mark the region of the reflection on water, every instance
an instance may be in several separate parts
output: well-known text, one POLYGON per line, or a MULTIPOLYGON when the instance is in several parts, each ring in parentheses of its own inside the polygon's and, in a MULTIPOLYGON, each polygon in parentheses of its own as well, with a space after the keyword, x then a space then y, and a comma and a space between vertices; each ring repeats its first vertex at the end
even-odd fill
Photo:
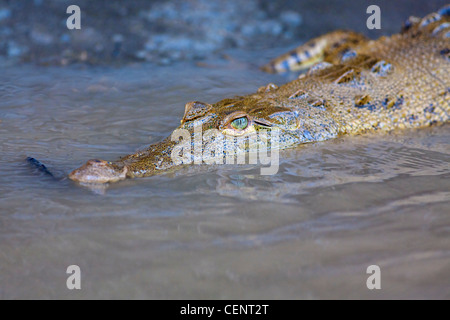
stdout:
POLYGON ((196 100, 213 102, 225 97, 254 92, 258 86, 271 82, 282 83, 288 81, 287 77, 262 74, 245 61, 255 62, 241 53, 234 53, 235 60, 218 63, 210 68, 200 68, 187 63, 170 67, 140 66, 117 69, 42 69, 26 67, 5 70, 0 77, 0 191, 0 298, 268 298, 405 297, 416 298, 431 297, 450 298, 450 168, 449 125, 418 130, 342 138, 283 151, 279 173, 274 176, 261 176, 257 166, 193 166, 170 174, 112 184, 104 195, 98 195, 67 180, 56 181, 33 170, 23 161, 27 155, 40 159, 60 178, 90 158, 114 159, 167 136, 178 124, 187 101, 196 100), (66 289, 66 267, 73 264, 80 265, 82 272, 82 291, 73 292, 66 289), (366 288, 366 268, 374 263, 382 269, 382 290, 374 293, 366 288))

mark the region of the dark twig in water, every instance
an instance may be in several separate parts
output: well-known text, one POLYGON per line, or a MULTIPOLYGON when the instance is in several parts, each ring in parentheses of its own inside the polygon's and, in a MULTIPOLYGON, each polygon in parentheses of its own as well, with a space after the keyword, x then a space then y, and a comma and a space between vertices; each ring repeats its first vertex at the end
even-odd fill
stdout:
POLYGON ((40 171, 54 178, 55 178, 53 174, 48 170, 46 166, 39 161, 34 158, 30 157, 27 157, 26 160, 27 161, 33 166, 37 168, 40 171))

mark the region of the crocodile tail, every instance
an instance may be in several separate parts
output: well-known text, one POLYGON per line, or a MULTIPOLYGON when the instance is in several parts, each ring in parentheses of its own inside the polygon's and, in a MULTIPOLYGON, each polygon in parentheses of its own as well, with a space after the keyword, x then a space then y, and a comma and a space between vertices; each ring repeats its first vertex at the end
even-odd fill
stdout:
POLYGON ((328 33, 313 39, 301 45, 295 49, 272 60, 261 68, 264 71, 270 73, 277 73, 307 69, 308 68, 316 63, 324 61, 331 63, 336 63, 341 57, 341 55, 350 50, 356 48, 361 44, 368 40, 364 35, 351 31, 340 30, 328 33))

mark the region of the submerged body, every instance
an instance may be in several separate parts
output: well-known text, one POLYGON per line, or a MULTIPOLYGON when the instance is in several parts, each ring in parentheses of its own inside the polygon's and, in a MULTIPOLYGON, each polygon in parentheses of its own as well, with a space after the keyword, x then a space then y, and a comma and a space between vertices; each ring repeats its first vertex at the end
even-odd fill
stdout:
MULTIPOLYGON (((211 105, 199 102, 188 103, 179 129, 185 129, 193 135, 197 127, 205 130, 213 128, 224 137, 244 137, 260 130, 280 129, 280 149, 311 142, 328 140, 344 134, 358 134, 370 131, 387 131, 399 128, 417 128, 450 121, 450 7, 448 6, 435 13, 431 14, 422 19, 410 18, 405 25, 402 33, 376 40, 368 40, 361 35, 351 32, 340 31, 331 33, 310 41, 294 51, 282 56, 262 68, 269 72, 278 72, 304 68, 316 62, 306 74, 302 74, 298 79, 279 87, 271 84, 261 88, 255 94, 223 100, 211 105)), ((173 162, 171 155, 176 143, 169 138, 142 151, 125 157, 115 162, 91 160, 68 176, 73 180, 84 183, 102 183, 113 182, 129 178, 148 176, 164 172, 180 165, 173 162)))

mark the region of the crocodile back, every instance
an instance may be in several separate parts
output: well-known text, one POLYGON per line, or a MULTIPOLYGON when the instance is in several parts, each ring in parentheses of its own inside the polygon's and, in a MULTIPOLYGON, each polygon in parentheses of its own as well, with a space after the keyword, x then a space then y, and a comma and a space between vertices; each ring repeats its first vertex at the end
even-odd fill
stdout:
MULTIPOLYGON (((401 33, 388 37, 367 41, 344 53, 339 53, 339 57, 330 57, 329 60, 339 61, 335 64, 323 62, 313 67, 298 79, 281 87, 279 93, 285 93, 285 97, 292 97, 292 94, 299 90, 306 92, 315 99, 320 99, 336 121, 340 123, 340 133, 359 133, 371 130, 391 130, 397 128, 411 128, 449 121, 450 107, 450 9, 448 6, 435 13, 431 14, 422 19, 410 18, 405 24, 401 33)), ((297 100, 286 102, 293 107, 298 107, 297 100)))

